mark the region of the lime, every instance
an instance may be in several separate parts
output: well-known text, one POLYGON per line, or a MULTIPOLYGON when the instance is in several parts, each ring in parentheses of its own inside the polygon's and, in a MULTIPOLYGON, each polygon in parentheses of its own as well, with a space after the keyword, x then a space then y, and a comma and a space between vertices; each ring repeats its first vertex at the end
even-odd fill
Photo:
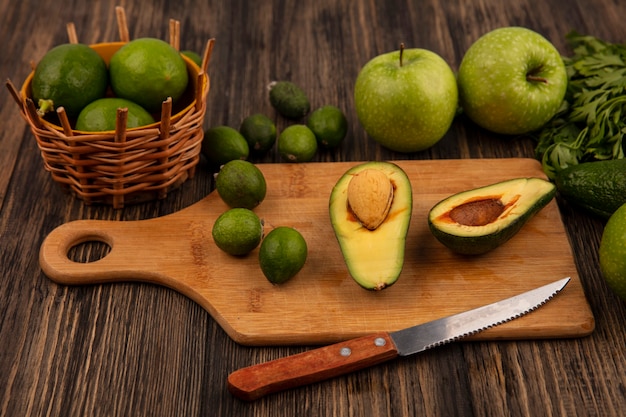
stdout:
POLYGON ((269 232, 262 242, 259 251, 259 263, 263 273, 269 281, 275 284, 279 284, 285 282, 294 276, 301 270, 305 263, 307 258, 307 245, 305 240, 299 232, 291 227, 282 226, 276 228, 269 232))
POLYGON ((248 158, 249 152, 249 147, 245 138, 235 129, 228 126, 223 125, 210 128, 205 131, 201 147, 204 155, 211 164, 218 167, 232 160, 244 160, 248 158))
POLYGON ((602 236, 599 249, 599 260, 601 271, 605 280, 609 286, 622 300, 626 301, 626 204, 622 204, 610 217, 605 226, 602 236))
POLYGON ((76 130, 93 132, 98 131, 110 131, 116 129, 117 110, 123 108, 127 108, 127 123, 126 127, 129 129, 144 126, 155 122, 154 117, 143 108, 137 104, 125 99, 108 97, 95 100, 87 105, 83 109, 79 114, 76 123, 76 130))
POLYGON ((263 233, 263 223, 253 211, 243 208, 233 208, 221 214, 216 220, 212 229, 212 235, 215 242, 218 247, 225 252, 231 255, 240 256, 246 255, 257 247, 261 241, 263 233))
POLYGON ((278 150, 282 158, 289 162, 307 162, 312 160, 317 150, 317 140, 313 133, 306 125, 299 124, 292 125, 284 129, 279 136, 278 141, 278 150))
POLYGON ((300 119, 310 112, 310 102, 305 92, 299 87, 293 83, 288 81, 274 81, 269 84, 269 97, 271 105, 284 117, 292 119, 300 119))
POLYGON ((343 140, 347 134, 348 124, 346 116, 338 107, 330 105, 326 105, 315 110, 308 118, 307 125, 315 135, 319 145, 323 147, 330 148, 338 146, 343 140))
POLYGON ((181 51, 181 54, 189 58, 199 67, 201 67, 202 63, 202 58, 199 54, 194 51, 190 50, 183 50, 185 51, 181 51))
POLYGON ((105 62, 92 48, 83 44, 68 44, 60 44, 48 51, 37 65, 34 73, 31 86, 34 102, 40 104, 40 110, 42 114, 55 107, 63 107, 69 117, 76 117, 87 104, 105 95, 108 83, 108 74, 105 62))
POLYGON ((187 87, 188 81, 188 75, 185 62, 178 51, 167 42, 154 38, 139 38, 129 42, 120 48, 111 58, 109 66, 111 86, 116 96, 128 99, 135 102, 151 112, 160 110, 163 101, 171 96, 173 103, 182 96, 187 87))
POLYGON ((258 205, 264 200, 266 193, 266 181, 261 171, 253 163, 243 160, 232 160, 222 166, 216 177, 216 188, 218 193, 224 202, 231 207, 240 207, 252 209, 258 205))
POLYGON ((268 117, 263 114, 254 114, 247 117, 243 120, 239 130, 248 143, 250 149, 255 152, 260 153, 266 152, 270 150, 274 144, 276 140, 277 131, 274 122, 268 117))

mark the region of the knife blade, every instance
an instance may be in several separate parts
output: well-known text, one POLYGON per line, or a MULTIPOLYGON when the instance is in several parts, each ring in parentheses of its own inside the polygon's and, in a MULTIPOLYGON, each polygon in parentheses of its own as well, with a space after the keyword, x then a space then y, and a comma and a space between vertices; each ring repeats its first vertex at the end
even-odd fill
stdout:
POLYGON ((503 300, 467 311, 393 332, 381 332, 345 341, 237 370, 228 376, 228 389, 235 396, 243 400, 252 401, 269 394, 317 382, 379 364, 401 356, 406 356, 454 341, 517 318, 534 310, 551 299, 566 286, 571 279, 568 277, 503 300))

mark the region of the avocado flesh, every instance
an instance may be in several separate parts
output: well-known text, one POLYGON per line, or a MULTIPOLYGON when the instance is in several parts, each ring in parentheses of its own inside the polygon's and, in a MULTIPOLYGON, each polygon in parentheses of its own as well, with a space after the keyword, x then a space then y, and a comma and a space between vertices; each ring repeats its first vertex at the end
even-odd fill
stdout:
POLYGON ((403 268, 406 236, 408 231, 412 210, 412 191, 410 182, 404 171, 396 165, 388 162, 367 162, 351 168, 338 180, 331 193, 329 204, 330 219, 349 273, 354 280, 362 287, 369 290, 382 290, 396 282, 403 268), (393 186, 393 198, 388 212, 383 222, 373 230, 369 230, 360 223, 348 205, 348 187, 352 178, 359 173, 368 169, 375 169, 385 173, 393 186))
POLYGON ((428 223, 432 234, 443 244, 456 253, 470 255, 484 254, 500 246, 517 234, 524 224, 551 201, 556 192, 555 184, 540 178, 516 178, 452 195, 436 204, 429 212, 428 223))

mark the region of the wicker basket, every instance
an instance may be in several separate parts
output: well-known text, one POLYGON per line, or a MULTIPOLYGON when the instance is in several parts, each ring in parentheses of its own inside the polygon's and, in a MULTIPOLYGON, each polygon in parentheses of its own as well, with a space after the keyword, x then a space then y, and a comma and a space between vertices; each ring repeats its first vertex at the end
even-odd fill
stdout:
MULTIPOLYGON (((193 177, 200 156, 206 101, 210 85, 207 67, 214 42, 211 38, 206 45, 201 68, 184 56, 190 80, 187 90, 174 107, 170 99, 164 101, 160 117, 155 117, 156 123, 138 128, 126 129, 126 109, 119 109, 116 130, 105 132, 84 132, 73 130, 63 108, 57 109, 57 117, 53 120, 39 116, 32 98, 31 86, 34 70, 28 76, 19 93, 9 80, 7 85, 37 141, 45 167, 55 181, 88 204, 108 204, 119 209, 128 204, 165 198, 170 191, 178 187, 187 179, 193 177)), ((129 41, 124 10, 120 6, 116 10, 121 42, 95 44, 90 46, 108 63, 111 57, 119 48, 129 41)), ((170 19, 170 44, 179 50, 179 22, 170 19)), ((71 23, 67 25, 70 42, 77 43, 74 27, 71 23)))

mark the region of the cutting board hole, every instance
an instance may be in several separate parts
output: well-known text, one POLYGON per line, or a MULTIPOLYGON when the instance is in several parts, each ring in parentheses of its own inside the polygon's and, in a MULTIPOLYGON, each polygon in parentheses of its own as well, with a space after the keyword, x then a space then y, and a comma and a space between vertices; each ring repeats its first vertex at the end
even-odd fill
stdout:
POLYGON ((111 250, 111 246, 105 242, 93 240, 80 243, 71 247, 68 252, 68 257, 71 261, 79 263, 88 263, 97 261, 103 258, 109 254, 111 250))

